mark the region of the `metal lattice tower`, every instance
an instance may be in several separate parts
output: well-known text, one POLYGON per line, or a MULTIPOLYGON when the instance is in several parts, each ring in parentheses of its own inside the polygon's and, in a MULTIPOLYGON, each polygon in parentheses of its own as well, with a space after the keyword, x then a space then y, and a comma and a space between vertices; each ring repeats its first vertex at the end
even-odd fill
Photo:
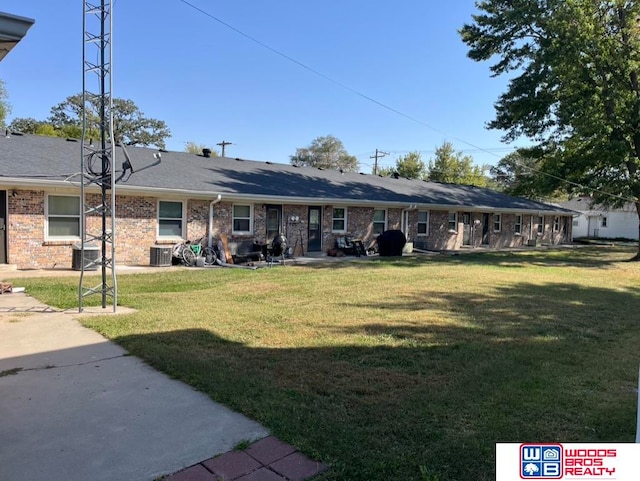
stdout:
POLYGON ((79 297, 79 311, 83 312, 83 297, 94 294, 102 294, 102 308, 107 308, 107 299, 111 296, 114 313, 117 305, 117 284, 115 270, 115 149, 112 109, 112 4, 111 0, 100 0, 98 5, 83 0, 83 90, 82 94, 81 185, 81 271, 78 291, 79 297), (86 285, 85 270, 95 270, 96 265, 100 267, 102 279, 99 285, 90 287, 86 285), (99 245, 99 257, 95 260, 85 260, 88 247, 99 245))

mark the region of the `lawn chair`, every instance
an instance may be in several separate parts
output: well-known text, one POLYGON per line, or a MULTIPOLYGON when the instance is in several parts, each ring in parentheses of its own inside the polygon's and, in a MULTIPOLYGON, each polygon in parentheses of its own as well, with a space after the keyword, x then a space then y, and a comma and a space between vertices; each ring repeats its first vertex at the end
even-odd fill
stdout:
POLYGON ((346 236, 337 237, 335 242, 336 246, 336 249, 346 255, 354 255, 358 257, 362 256, 366 256, 367 254, 362 241, 360 239, 356 239, 348 235, 344 235, 346 236))

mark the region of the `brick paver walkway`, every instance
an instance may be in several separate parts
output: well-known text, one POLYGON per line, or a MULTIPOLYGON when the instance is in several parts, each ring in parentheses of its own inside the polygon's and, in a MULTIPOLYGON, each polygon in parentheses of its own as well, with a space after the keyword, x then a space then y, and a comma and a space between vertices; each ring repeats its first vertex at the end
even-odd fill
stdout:
POLYGON ((269 436, 254 443, 244 450, 232 451, 207 460, 164 478, 164 481, 300 481, 307 480, 318 474, 327 470, 327 466, 311 459, 299 452, 294 447, 279 440, 273 436, 269 436))

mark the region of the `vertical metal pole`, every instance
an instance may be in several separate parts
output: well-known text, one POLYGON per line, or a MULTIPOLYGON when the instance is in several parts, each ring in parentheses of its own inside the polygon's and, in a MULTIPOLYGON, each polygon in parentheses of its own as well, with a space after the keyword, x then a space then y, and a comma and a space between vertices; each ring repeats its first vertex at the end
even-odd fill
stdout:
POLYGON ((100 0, 100 7, 83 0, 83 80, 82 139, 81 232, 81 270, 79 290, 79 308, 82 312, 83 297, 100 292, 102 308, 106 308, 108 296, 112 296, 114 313, 117 306, 117 285, 115 271, 115 164, 115 147, 113 123, 112 74, 112 40, 113 20, 110 0, 100 0), (87 262, 85 249, 89 241, 97 241, 100 245, 100 259, 90 261, 92 265, 101 265, 101 285, 94 287, 84 286, 87 262), (96 107, 98 111, 99 148, 88 144, 86 140, 91 130, 90 119, 87 112, 96 107), (87 215, 100 215, 100 232, 93 234, 89 233, 90 228, 87 224, 87 215), (99 202, 87 202, 87 186, 99 187, 99 202), (87 76, 97 75, 98 93, 91 93, 87 83, 87 76), (93 45, 98 48, 97 63, 89 59, 86 45, 93 45), (98 28, 92 33, 88 19, 99 22, 98 28), (100 159, 100 172, 97 174, 93 161, 100 159), (111 286, 108 278, 107 269, 111 269, 111 286))
MULTIPOLYGON (((85 167, 85 158, 86 152, 85 148, 86 138, 86 117, 85 106, 87 101, 86 96, 87 87, 86 84, 86 41, 87 21, 86 6, 83 0, 82 35, 82 96, 81 100, 83 105, 81 117, 82 127, 80 157, 80 170, 81 174, 80 191, 80 217, 79 230, 81 246, 81 254, 80 261, 82 266, 84 266, 84 247, 86 240, 85 213, 86 208, 85 203, 85 181, 84 177, 85 167)), ((84 269, 81 269, 80 278, 78 288, 78 304, 79 312, 83 312, 83 297, 84 269)))
POLYGON ((110 212, 111 216, 111 221, 110 230, 104 233, 105 237, 109 239, 111 248, 111 281, 112 283, 111 292, 113 304, 113 312, 116 313, 118 300, 117 289, 116 264, 116 174, 115 170, 116 162, 116 148, 113 115, 113 36, 113 11, 115 0, 109 5, 109 38, 110 42, 109 59, 109 82, 108 86, 109 96, 109 129, 111 149, 111 174, 110 178, 111 186, 110 212))
MULTIPOLYGON (((100 72, 100 91, 102 95, 100 97, 100 139, 102 156, 101 171, 102 176, 101 189, 101 204, 103 207, 107 205, 107 185, 106 180, 110 173, 110 169, 109 160, 107 154, 106 124, 105 93, 105 82, 106 70, 105 53, 106 49, 105 36, 105 22, 107 13, 105 11, 105 0, 101 0, 101 11, 100 34, 101 38, 100 61, 102 68, 100 72)), ((107 265, 107 245, 105 233, 107 228, 106 223, 106 209, 102 208, 101 228, 102 232, 101 241, 101 264, 102 286, 101 292, 102 298, 102 309, 106 308, 107 294, 105 287, 107 284, 107 277, 106 273, 107 265)))

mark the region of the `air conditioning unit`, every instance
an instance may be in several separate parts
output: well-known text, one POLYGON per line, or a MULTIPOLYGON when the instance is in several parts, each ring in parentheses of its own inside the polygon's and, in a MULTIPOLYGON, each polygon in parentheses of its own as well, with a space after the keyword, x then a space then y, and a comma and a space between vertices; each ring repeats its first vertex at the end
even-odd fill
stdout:
MULTIPOLYGON (((100 251, 99 247, 91 244, 84 244, 84 270, 89 271, 94 271, 98 269, 98 262, 100 255, 100 251)), ((73 244, 72 249, 72 270, 82 270, 82 244, 73 244)))
POLYGON ((172 260, 173 246, 161 246, 155 245, 150 247, 150 266, 172 266, 172 260))

